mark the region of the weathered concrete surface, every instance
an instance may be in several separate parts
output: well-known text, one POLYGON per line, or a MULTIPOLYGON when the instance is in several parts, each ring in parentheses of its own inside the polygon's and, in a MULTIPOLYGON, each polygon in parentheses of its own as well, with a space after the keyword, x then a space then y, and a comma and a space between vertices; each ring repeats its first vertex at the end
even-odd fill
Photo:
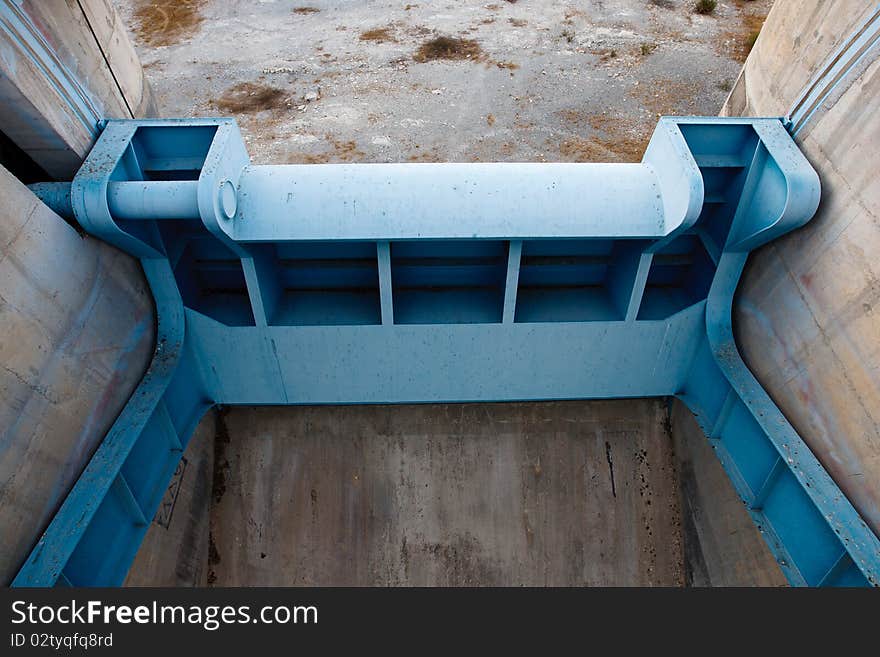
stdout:
POLYGON ((149 87, 129 36, 118 15, 108 0, 30 0, 11 2, 7 0, 1 8, 3 21, 13 16, 22 16, 25 28, 18 30, 19 21, 10 21, 7 26, 16 32, 17 38, 2 37, 2 56, 0 60, 0 106, 4 118, 1 130, 50 175, 60 179, 70 179, 92 145, 96 132, 96 121, 102 118, 130 118, 151 115, 155 112, 149 87), (46 66, 36 62, 35 52, 45 52, 53 73, 53 79, 47 79, 46 66), (86 108, 85 115, 75 109, 79 105, 86 108))
POLYGON ((176 508, 167 527, 154 520, 125 584, 130 585, 385 585, 650 584, 697 586, 785 586, 786 581, 689 411, 676 401, 670 418, 661 399, 609 402, 344 407, 230 408, 217 420, 209 413, 186 452, 187 466, 176 508), (212 483, 209 469, 216 460, 212 483))
POLYGON ((177 495, 169 498, 168 494, 150 526, 125 582, 125 586, 207 586, 209 546, 209 518, 214 470, 213 459, 216 431, 214 411, 205 416, 191 439, 182 459, 183 467, 173 483, 180 483, 177 495))
POLYGON ((661 400, 456 405, 253 408, 234 409, 224 418, 229 437, 219 457, 211 530, 214 549, 210 581, 219 586, 256 585, 680 585, 683 581, 681 528, 672 445, 664 426, 665 407, 661 400))
MULTIPOLYGON (((876 253, 880 252, 880 187, 876 178, 880 167, 880 60, 875 60, 831 107, 823 107, 797 138, 802 148, 822 180, 822 202, 816 217, 803 229, 778 240, 752 257, 742 283, 736 310, 738 337, 749 366, 865 519, 880 535, 880 269, 876 253)), ((730 114, 770 115, 784 113, 836 45, 850 33, 876 5, 845 0, 778 0, 723 112, 730 114)))
MULTIPOLYGON (((151 355, 154 338, 154 314, 152 300, 138 264, 132 258, 96 240, 83 237, 41 203, 5 169, 0 166, 0 537, 0 584, 10 582, 142 376, 151 355)), ((142 116, 152 112, 149 89, 130 40, 113 7, 103 0, 26 2, 0 6, 17 38, 3 37, 0 61, 0 105, 3 133, 53 177, 71 178, 90 147, 96 130, 93 118, 142 116), (54 78, 34 58, 38 50, 51 66, 54 78), (72 109, 80 102, 91 109, 85 115, 72 109)))
POLYGON ((82 237, 0 166, 0 537, 0 584, 9 582, 139 381, 151 354, 154 337, 154 318, 151 298, 139 266, 129 257, 96 240, 82 237))
POLYGON ((22 4, 23 10, 33 21, 59 58, 78 78, 108 117, 144 117, 154 112, 152 94, 128 31, 110 0, 25 0, 22 4))
POLYGON ((787 582, 758 530, 746 512, 729 479, 692 414, 682 403, 676 400, 672 405, 671 429, 681 494, 681 508, 684 548, 685 579, 688 586, 786 586, 787 582))

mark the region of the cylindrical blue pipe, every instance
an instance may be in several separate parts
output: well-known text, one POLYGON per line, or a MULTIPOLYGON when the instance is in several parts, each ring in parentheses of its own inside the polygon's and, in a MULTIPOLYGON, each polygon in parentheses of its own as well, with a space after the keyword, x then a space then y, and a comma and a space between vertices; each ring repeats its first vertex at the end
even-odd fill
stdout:
MULTIPOLYGON (((660 179, 654 168, 643 164, 561 163, 461 163, 433 164, 347 164, 264 166, 245 166, 226 210, 240 219, 229 227, 231 238, 244 242, 416 239, 519 239, 601 237, 660 237, 677 227, 676 218, 665 215, 660 179)), ((110 214, 117 220, 199 219, 198 180, 180 181, 111 181, 106 188, 110 214)), ((71 216, 70 182, 33 185, 31 189, 60 214, 71 216)), ((219 199, 224 187, 215 190, 219 199)))
POLYGON ((108 186, 108 205, 113 218, 128 220, 151 219, 198 219, 200 215, 198 204, 198 180, 191 181, 154 181, 110 182, 108 186))
MULTIPOLYGON (((122 220, 182 219, 199 219, 198 197, 198 181, 111 181, 108 185, 108 206, 113 217, 122 220)), ((58 182, 56 183, 40 183, 29 185, 31 191, 56 213, 68 219, 74 218, 71 197, 71 182, 58 182)))
POLYGON ((50 182, 46 183, 36 183, 27 186, 43 203, 60 216, 69 220, 75 219, 70 195, 71 183, 67 182, 50 182))

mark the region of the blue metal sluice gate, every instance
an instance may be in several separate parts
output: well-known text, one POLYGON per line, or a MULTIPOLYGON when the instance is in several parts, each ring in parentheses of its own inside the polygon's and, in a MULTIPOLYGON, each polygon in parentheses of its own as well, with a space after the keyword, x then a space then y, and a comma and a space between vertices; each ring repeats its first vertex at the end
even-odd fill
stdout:
POLYGON ((203 414, 215 404, 328 404, 505 401, 677 396, 691 408, 790 583, 798 585, 877 585, 880 580, 880 543, 743 363, 733 339, 730 306, 749 251, 808 221, 819 204, 819 179, 778 119, 662 118, 640 164, 396 164, 252 166, 234 120, 110 121, 73 182, 36 185, 32 189, 58 212, 74 216, 86 230, 140 259, 155 298, 158 320, 157 347, 150 368, 14 581, 16 586, 121 584, 190 436, 203 414))

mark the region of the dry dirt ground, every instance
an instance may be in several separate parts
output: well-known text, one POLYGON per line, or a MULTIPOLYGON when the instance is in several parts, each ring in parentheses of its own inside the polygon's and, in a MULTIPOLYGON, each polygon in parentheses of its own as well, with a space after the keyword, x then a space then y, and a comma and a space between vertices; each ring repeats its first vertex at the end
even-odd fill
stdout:
POLYGON ((720 0, 710 16, 694 13, 694 0, 506 0, 408 3, 337 0, 114 0, 132 33, 162 116, 236 116, 256 163, 384 162, 401 161, 638 161, 659 114, 717 114, 773 0, 720 0))

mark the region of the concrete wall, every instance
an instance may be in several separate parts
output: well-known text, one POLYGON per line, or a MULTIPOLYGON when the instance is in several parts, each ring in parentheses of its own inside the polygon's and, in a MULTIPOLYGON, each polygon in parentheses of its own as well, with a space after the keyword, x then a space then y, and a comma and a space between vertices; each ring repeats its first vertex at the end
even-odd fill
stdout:
POLYGON ((0 537, 0 584, 9 583, 141 377, 151 355, 154 337, 154 319, 151 297, 139 266, 133 259, 92 238, 82 237, 4 169, 0 168, 0 537))
MULTIPOLYGON (((869 524, 880 534, 880 264, 880 183, 880 59, 876 48, 873 61, 829 106, 822 107, 798 137, 798 143, 822 179, 822 201, 818 213, 806 227, 775 242, 752 256, 740 288, 735 317, 739 341, 749 366, 869 524)), ((722 114, 735 115, 783 115, 831 51, 856 28, 875 7, 875 3, 846 0, 777 0, 722 114)))
POLYGON ((132 43, 118 15, 108 0, 0 0, 0 21, 13 38, 3 35, 0 59, 0 105, 4 119, 0 130, 50 175, 59 179, 70 179, 89 150, 96 135, 96 122, 103 118, 132 118, 155 115, 152 95, 132 43))
MULTIPOLYGON (((0 166, 0 537, 0 585, 11 580, 140 380, 152 354, 155 321, 152 299, 138 263, 128 256, 77 231, 43 205, 6 169, 0 166)), ((92 145, 97 118, 142 116, 152 112, 151 96, 135 51, 109 0, 0 0, 0 108, 3 134, 50 175, 70 179, 92 145)))
POLYGON ((110 0, 24 0, 22 6, 59 58, 82 83, 107 117, 132 118, 151 115, 155 111, 152 94, 133 44, 126 28, 110 0))

